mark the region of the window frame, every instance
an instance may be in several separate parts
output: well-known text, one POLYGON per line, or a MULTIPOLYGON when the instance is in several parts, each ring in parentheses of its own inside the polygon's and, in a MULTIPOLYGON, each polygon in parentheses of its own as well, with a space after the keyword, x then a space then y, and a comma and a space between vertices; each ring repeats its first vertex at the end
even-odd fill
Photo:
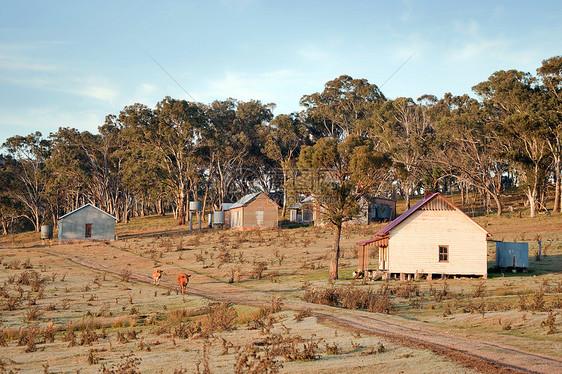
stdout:
POLYGON ((448 263, 449 261, 449 245, 439 245, 438 248, 438 258, 440 263, 448 263), (444 249, 444 250, 442 253, 442 249, 444 249))

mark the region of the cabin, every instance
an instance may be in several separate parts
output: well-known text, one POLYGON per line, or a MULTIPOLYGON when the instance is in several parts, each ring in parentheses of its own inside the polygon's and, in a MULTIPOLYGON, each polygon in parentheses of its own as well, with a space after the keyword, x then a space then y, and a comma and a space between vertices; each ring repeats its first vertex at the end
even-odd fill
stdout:
POLYGON ((279 206, 275 202, 262 192, 247 194, 235 203, 228 209, 229 221, 229 227, 242 230, 254 229, 273 228, 278 226, 278 212, 279 206))
POLYGON ((487 277, 487 239, 492 235, 439 193, 427 195, 418 203, 376 233, 374 238, 357 243, 359 264, 357 269, 365 274, 369 270, 369 251, 378 251, 379 258, 377 270, 383 279, 400 278, 401 280, 426 278, 431 279, 436 275, 444 278, 448 276, 478 276, 487 277))
POLYGON ((300 202, 288 207, 290 214, 290 222, 305 223, 314 223, 314 206, 313 201, 314 201, 313 197, 307 197, 300 202))
POLYGON ((360 224, 369 224, 373 222, 390 222, 396 218, 396 201, 394 200, 380 197, 362 196, 358 201, 360 211, 358 216, 353 219, 352 222, 360 224))
POLYGON ((118 219, 89 203, 60 217, 58 223, 58 233, 59 243, 77 240, 115 240, 115 224, 118 219))

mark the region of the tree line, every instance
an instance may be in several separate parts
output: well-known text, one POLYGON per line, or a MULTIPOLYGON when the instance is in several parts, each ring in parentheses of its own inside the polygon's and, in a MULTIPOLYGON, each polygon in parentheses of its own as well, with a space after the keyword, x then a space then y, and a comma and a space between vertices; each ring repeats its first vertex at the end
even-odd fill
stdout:
POLYGON ((96 134, 64 126, 45 137, 40 132, 7 138, 0 155, 0 217, 4 234, 33 227, 37 231, 42 224, 56 224, 58 217, 89 202, 126 222, 133 216, 173 213, 180 225, 187 222, 189 200, 202 200, 204 210, 220 209, 222 202, 233 202, 247 193, 259 190, 278 195, 285 211, 291 196, 300 193, 320 193, 333 196, 324 208, 332 214, 328 219, 336 226, 353 215, 354 200, 366 193, 388 194, 392 190, 408 201, 422 189, 455 190, 465 196, 470 191, 478 193, 488 211, 504 212, 504 190, 516 187, 525 194, 532 217, 545 208, 547 197, 554 196, 553 212, 561 212, 562 118, 562 56, 543 60, 535 75, 515 70, 498 71, 472 88, 476 98, 446 94, 441 98, 427 94, 417 99, 407 98, 387 99, 376 85, 344 75, 326 83, 323 91, 303 96, 299 103, 304 109, 299 113, 273 115, 274 104, 230 99, 205 104, 166 97, 153 108, 137 103, 126 107, 117 114, 108 115, 96 134), (317 179, 321 173, 324 177, 322 183, 302 183, 304 177, 317 179))

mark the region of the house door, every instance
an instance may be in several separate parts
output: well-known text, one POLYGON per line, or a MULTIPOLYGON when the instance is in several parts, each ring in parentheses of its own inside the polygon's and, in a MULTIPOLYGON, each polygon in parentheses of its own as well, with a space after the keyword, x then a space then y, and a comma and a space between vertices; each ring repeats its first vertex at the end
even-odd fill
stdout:
POLYGON ((92 224, 90 223, 86 223, 85 226, 85 237, 87 238, 91 238, 92 234, 92 224))

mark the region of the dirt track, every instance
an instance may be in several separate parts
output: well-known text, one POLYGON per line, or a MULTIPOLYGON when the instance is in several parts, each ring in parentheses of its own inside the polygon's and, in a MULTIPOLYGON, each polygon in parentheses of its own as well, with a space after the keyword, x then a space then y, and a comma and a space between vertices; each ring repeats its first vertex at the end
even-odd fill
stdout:
MULTIPOLYGON (((303 302, 284 302, 283 308, 291 310, 309 310, 322 319, 345 328, 382 336, 401 345, 431 350, 463 365, 483 372, 562 373, 562 360, 558 358, 525 351, 504 345, 465 337, 439 330, 419 322, 406 320, 399 317, 333 307, 303 302)), ((50 254, 64 257, 68 260, 86 267, 120 275, 124 263, 143 264, 131 273, 131 278, 143 282, 152 283, 152 261, 129 252, 119 251, 119 257, 113 256, 104 258, 99 252, 76 257, 62 246, 48 250, 50 254)), ((188 289, 189 293, 214 300, 254 306, 262 306, 269 303, 272 295, 264 292, 249 290, 235 285, 223 283, 205 275, 195 274, 191 279, 188 289)), ((177 287, 170 276, 187 270, 171 265, 164 265, 165 273, 169 275, 160 283, 164 286, 177 287)), ((107 248, 106 254, 118 252, 116 248, 107 248)))

